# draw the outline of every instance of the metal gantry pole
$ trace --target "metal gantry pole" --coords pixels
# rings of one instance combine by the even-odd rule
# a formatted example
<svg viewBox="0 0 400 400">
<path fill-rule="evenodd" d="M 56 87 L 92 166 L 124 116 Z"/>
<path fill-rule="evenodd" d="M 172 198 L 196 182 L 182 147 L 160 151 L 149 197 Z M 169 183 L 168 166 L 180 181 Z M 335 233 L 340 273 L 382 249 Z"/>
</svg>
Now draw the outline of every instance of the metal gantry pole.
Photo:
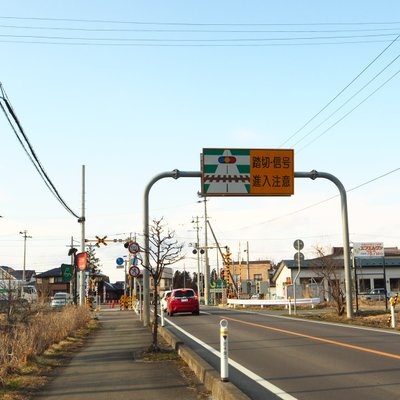
<svg viewBox="0 0 400 400">
<path fill-rule="evenodd" d="M 309 178 L 313 180 L 317 178 L 324 178 L 333 182 L 339 190 L 341 199 L 342 230 L 343 242 L 343 249 L 344 263 L 345 279 L 346 301 L 346 306 L 347 316 L 349 319 L 353 318 L 352 291 L 352 280 L 351 273 L 350 254 L 349 235 L 348 220 L 347 197 L 345 188 L 338 178 L 328 173 L 313 171 L 309 172 L 295 172 L 294 174 L 295 178 Z"/>
<path fill-rule="evenodd" d="M 143 282 L 143 322 L 144 326 L 148 326 L 150 323 L 150 276 L 148 268 L 150 267 L 149 262 L 149 196 L 152 186 L 161 179 L 166 178 L 172 178 L 177 179 L 183 177 L 196 177 L 200 178 L 202 175 L 202 171 L 180 171 L 176 169 L 176 170 L 161 173 L 155 176 L 147 185 L 144 192 L 144 204 L 143 223 L 144 239 L 145 243 L 144 248 L 144 259 Z"/>
</svg>

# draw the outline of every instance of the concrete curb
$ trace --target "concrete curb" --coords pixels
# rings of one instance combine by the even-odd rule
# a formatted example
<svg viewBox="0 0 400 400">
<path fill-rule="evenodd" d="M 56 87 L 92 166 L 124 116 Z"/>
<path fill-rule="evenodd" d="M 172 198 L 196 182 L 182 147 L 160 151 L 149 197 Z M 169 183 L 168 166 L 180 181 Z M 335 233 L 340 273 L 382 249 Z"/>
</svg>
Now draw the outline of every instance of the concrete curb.
<svg viewBox="0 0 400 400">
<path fill-rule="evenodd" d="M 191 349 L 184 345 L 185 344 L 166 328 L 159 326 L 158 331 L 167 343 L 176 350 L 182 359 L 196 375 L 201 382 L 212 394 L 214 399 L 223 400 L 249 400 L 251 399 L 236 387 L 236 386 L 229 382 L 222 382 L 219 375 L 215 369 L 200 357 Z"/>
</svg>

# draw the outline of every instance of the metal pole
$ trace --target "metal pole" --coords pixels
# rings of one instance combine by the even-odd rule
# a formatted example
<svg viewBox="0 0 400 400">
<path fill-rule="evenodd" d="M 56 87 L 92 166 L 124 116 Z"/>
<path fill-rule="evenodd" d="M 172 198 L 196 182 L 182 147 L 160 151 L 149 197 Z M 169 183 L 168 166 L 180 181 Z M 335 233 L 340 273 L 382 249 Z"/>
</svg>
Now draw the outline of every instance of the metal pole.
<svg viewBox="0 0 400 400">
<path fill-rule="evenodd" d="M 197 281 L 198 295 L 199 301 L 201 296 L 200 283 L 200 258 L 199 239 L 199 219 L 197 215 L 196 219 L 196 223 L 197 239 L 196 247 L 197 253 Z"/>
<path fill-rule="evenodd" d="M 150 276 L 148 268 L 150 267 L 149 262 L 149 196 L 151 188 L 158 180 L 170 177 L 176 179 L 183 177 L 196 177 L 200 178 L 202 175 L 202 171 L 180 171 L 176 169 L 170 172 L 164 172 L 157 175 L 147 184 L 144 194 L 144 214 L 143 212 L 144 238 L 145 242 L 144 249 L 144 259 L 143 282 L 143 302 L 144 300 L 143 309 L 143 322 L 144 326 L 148 326 L 150 323 L 150 307 L 149 276 Z"/>
<path fill-rule="evenodd" d="M 352 264 L 354 271 L 355 288 L 356 304 L 356 311 L 357 313 L 359 309 L 358 296 L 358 282 L 356 266 L 356 262 L 354 254 L 354 252 L 352 249 Z"/>
<path fill-rule="evenodd" d="M 300 252 L 300 247 L 298 250 L 297 264 L 298 262 L 298 271 L 294 279 L 294 286 L 293 284 L 294 290 L 294 315 L 298 314 L 297 313 L 297 303 L 296 301 L 297 295 L 296 291 L 297 287 L 297 280 L 299 276 L 301 271 Z"/>
<path fill-rule="evenodd" d="M 74 284 L 76 277 L 75 279 L 75 274 L 74 257 L 74 253 L 71 251 L 71 261 L 70 261 L 73 268 L 74 273 L 73 274 L 72 279 L 70 282 L 70 294 L 74 299 L 74 289 L 73 291 Z M 71 249 L 73 248 L 73 236 L 71 236 Z"/>
<path fill-rule="evenodd" d="M 85 252 L 85 165 L 82 165 L 82 205 L 80 223 L 81 221 L 81 253 Z M 79 271 L 79 305 L 83 305 L 85 296 L 85 271 Z"/>
<path fill-rule="evenodd" d="M 333 182 L 339 190 L 341 198 L 342 229 L 343 241 L 344 268 L 345 272 L 346 305 L 347 316 L 349 319 L 353 318 L 352 291 L 352 285 L 350 261 L 349 231 L 348 226 L 347 196 L 346 191 L 342 183 L 334 176 L 328 173 L 313 171 L 309 172 L 295 172 L 294 176 L 298 178 L 309 178 L 313 180 L 317 178 L 324 178 Z"/>
<path fill-rule="evenodd" d="M 386 274 L 386 269 L 385 258 L 383 255 L 382 259 L 383 263 L 383 269 L 384 287 L 385 305 L 386 312 L 388 309 L 388 304 L 387 291 Z"/>
<path fill-rule="evenodd" d="M 21 286 L 21 297 L 23 297 L 23 288 L 26 282 L 26 242 L 27 238 L 32 238 L 32 236 L 28 236 L 27 234 L 27 230 L 23 230 L 25 231 L 20 231 L 20 234 L 22 234 L 24 239 L 24 243 L 23 262 L 22 283 Z"/>
<path fill-rule="evenodd" d="M 204 297 L 205 304 L 207 305 L 209 304 L 210 292 L 210 268 L 208 254 L 208 238 L 207 231 L 208 233 L 207 224 L 207 219 L 208 221 L 207 212 L 207 198 L 204 198 L 204 206 L 205 228 L 205 261 L 204 278 L 205 282 Z"/>
<path fill-rule="evenodd" d="M 247 261 L 247 280 L 250 280 L 250 275 L 249 258 L 249 244 L 247 240 L 246 245 Z"/>
</svg>

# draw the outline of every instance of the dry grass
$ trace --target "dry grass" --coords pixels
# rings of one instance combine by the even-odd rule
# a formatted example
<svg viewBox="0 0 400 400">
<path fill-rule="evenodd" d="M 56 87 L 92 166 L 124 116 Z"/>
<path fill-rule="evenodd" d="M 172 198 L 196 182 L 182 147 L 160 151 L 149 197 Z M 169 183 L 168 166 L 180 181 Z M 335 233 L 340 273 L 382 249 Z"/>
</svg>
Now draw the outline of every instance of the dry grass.
<svg viewBox="0 0 400 400">
<path fill-rule="evenodd" d="M 60 311 L 50 311 L 45 309 L 37 310 L 26 319 L 26 315 L 22 320 L 15 319 L 12 323 L 1 320 L 0 327 L 0 387 L 11 389 L 15 386 L 23 386 L 24 375 L 37 372 L 41 369 L 41 358 L 46 356 L 46 351 L 57 352 L 57 347 L 51 348 L 56 344 L 62 349 L 64 345 L 74 345 L 74 334 L 81 329 L 87 327 L 91 317 L 89 310 L 85 307 L 79 307 L 71 306 L 65 308 Z M 3 393 L 1 398 L 7 399 L 7 394 Z M 51 354 L 47 354 L 47 358 L 51 358 Z M 66 340 L 63 346 L 63 340 Z"/>
</svg>

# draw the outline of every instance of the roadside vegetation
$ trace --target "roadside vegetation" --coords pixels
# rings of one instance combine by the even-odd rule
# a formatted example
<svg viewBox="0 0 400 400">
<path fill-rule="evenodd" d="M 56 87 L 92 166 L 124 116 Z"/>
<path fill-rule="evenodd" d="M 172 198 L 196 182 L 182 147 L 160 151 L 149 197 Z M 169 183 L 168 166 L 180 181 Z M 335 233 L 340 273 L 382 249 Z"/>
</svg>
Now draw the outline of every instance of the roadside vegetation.
<svg viewBox="0 0 400 400">
<path fill-rule="evenodd" d="M 68 306 L 58 311 L 50 310 L 44 306 L 35 306 L 28 309 L 16 309 L 11 318 L 6 314 L 0 314 L 0 399 L 28 399 L 31 392 L 47 382 L 46 374 L 55 366 L 59 365 L 71 350 L 81 345 L 86 337 L 97 325 L 97 321 L 92 319 L 89 309 L 85 307 Z"/>
</svg>

